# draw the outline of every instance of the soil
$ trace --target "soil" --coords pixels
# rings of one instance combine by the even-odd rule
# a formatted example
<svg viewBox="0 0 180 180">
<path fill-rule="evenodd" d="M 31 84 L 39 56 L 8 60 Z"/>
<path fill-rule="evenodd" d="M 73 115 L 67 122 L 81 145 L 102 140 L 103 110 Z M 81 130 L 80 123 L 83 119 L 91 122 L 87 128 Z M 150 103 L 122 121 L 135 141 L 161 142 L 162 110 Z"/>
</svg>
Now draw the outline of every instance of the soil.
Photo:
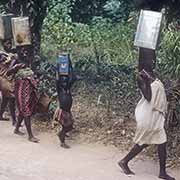
<svg viewBox="0 0 180 180">
<path fill-rule="evenodd" d="M 10 122 L 0 122 L 0 180 L 103 180 L 129 180 L 129 177 L 123 174 L 117 164 L 118 160 L 122 158 L 126 152 L 122 152 L 113 146 L 93 143 L 89 143 L 76 140 L 78 138 L 68 140 L 68 144 L 71 145 L 71 149 L 62 149 L 59 145 L 59 141 L 55 133 L 38 131 L 34 129 L 35 134 L 41 141 L 37 144 L 28 141 L 26 135 L 22 137 L 13 134 L 13 128 Z M 158 174 L 158 164 L 155 162 L 143 157 L 140 158 L 133 161 L 131 165 L 132 169 L 136 172 L 136 175 L 131 177 L 131 180 L 158 180 L 157 176 Z M 176 177 L 176 180 L 180 177 L 180 172 L 174 169 L 169 169 L 169 172 Z M 26 132 L 23 127 L 22 131 Z"/>
</svg>

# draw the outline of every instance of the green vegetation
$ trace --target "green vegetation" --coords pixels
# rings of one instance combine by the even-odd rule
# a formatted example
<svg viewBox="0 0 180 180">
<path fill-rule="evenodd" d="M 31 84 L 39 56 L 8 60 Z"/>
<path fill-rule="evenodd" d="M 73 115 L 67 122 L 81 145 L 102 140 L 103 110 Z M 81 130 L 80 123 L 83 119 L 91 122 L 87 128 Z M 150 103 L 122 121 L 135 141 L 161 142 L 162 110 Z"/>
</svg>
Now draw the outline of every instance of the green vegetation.
<svg viewBox="0 0 180 180">
<path fill-rule="evenodd" d="M 178 21 L 179 13 L 178 9 L 179 5 L 179 0 L 165 2 L 167 1 L 155 1 L 147 2 L 143 0 L 134 0 L 134 2 L 130 0 L 87 0 L 49 0 L 39 1 L 29 0 L 21 2 L 17 1 L 3 0 L 0 7 L 0 12 L 10 12 L 19 15 L 28 15 L 30 18 L 31 29 L 35 56 L 34 67 L 38 70 L 44 71 L 49 76 L 53 78 L 54 74 L 51 63 L 54 63 L 60 50 L 67 49 L 72 55 L 73 61 L 77 72 L 83 76 L 88 85 L 94 85 L 101 90 L 102 94 L 104 90 L 110 94 L 108 101 L 112 101 L 113 97 L 117 101 L 127 107 L 130 101 L 134 101 L 137 96 L 136 85 L 135 80 L 136 76 L 137 56 L 137 48 L 133 47 L 133 42 L 136 28 L 138 13 L 136 7 L 147 7 L 160 10 L 163 5 L 166 9 L 166 21 L 161 38 L 161 42 L 158 53 L 158 70 L 163 79 L 168 82 L 164 84 L 172 84 L 167 81 L 176 81 L 180 73 L 180 35 Z M 51 95 L 56 90 L 46 77 L 45 83 L 41 85 L 41 89 L 50 91 Z M 41 48 L 41 58 L 39 53 Z M 126 100 L 125 104 L 122 99 Z"/>
<path fill-rule="evenodd" d="M 115 111 L 120 114 L 134 113 L 134 108 L 139 96 L 136 85 L 137 57 L 137 49 L 133 45 L 138 16 L 138 12 L 132 0 L 44 0 L 42 1 L 28 0 L 20 4 L 14 4 L 14 8 L 19 15 L 21 13 L 15 7 L 26 7 L 23 11 L 23 15 L 29 15 L 31 19 L 32 30 L 35 49 L 38 53 L 34 53 L 38 56 L 41 46 L 41 58 L 36 56 L 38 63 L 37 69 L 45 73 L 51 78 L 55 77 L 54 71 L 52 67 L 60 50 L 65 49 L 71 53 L 76 72 L 84 77 L 83 83 L 78 84 L 80 90 L 82 84 L 92 91 L 86 98 L 92 97 L 92 99 L 102 95 L 101 102 L 109 110 Z M 167 89 L 171 89 L 172 85 L 179 79 L 180 71 L 180 35 L 179 14 L 180 0 L 161 1 L 153 0 L 151 5 L 142 0 L 134 0 L 139 7 L 148 7 L 159 10 L 163 5 L 166 9 L 166 21 L 161 36 L 161 42 L 158 50 L 157 65 L 157 70 L 165 84 Z M 48 91 L 51 95 L 55 93 L 55 82 L 43 77 L 40 86 L 43 91 Z M 177 105 L 175 109 L 179 116 L 179 102 L 180 96 L 178 84 L 171 94 L 174 98 L 171 103 Z M 7 5 L 8 1 L 3 0 L 1 4 L 7 6 L 0 6 L 0 11 L 10 12 Z M 177 132 L 178 126 L 170 133 L 172 139 L 178 139 L 179 136 Z M 52 108 L 56 108 L 53 104 Z M 174 143 L 177 144 L 178 140 Z"/>
</svg>

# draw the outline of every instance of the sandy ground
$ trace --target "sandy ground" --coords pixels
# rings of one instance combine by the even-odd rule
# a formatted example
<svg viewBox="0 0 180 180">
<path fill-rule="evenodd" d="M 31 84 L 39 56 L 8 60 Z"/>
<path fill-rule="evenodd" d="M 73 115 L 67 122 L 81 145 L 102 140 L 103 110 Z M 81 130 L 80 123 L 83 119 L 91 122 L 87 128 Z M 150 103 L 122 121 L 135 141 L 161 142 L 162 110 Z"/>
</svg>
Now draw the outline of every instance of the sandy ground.
<svg viewBox="0 0 180 180">
<path fill-rule="evenodd" d="M 102 145 L 92 144 L 80 144 L 73 141 L 68 142 L 72 148 L 67 150 L 60 148 L 58 139 L 55 134 L 47 133 L 35 133 L 41 140 L 40 144 L 35 144 L 27 141 L 26 136 L 22 137 L 13 134 L 13 128 L 10 122 L 0 122 L 0 180 L 130 180 L 158 180 L 157 176 L 158 174 L 158 164 L 149 160 L 137 160 L 133 161 L 131 165 L 132 169 L 136 172 L 136 176 L 127 176 L 123 174 L 117 165 L 117 161 L 125 154 L 120 152 L 113 147 L 106 147 Z M 180 180 L 180 171 L 176 170 L 167 170 L 176 177 L 176 180 Z"/>
</svg>

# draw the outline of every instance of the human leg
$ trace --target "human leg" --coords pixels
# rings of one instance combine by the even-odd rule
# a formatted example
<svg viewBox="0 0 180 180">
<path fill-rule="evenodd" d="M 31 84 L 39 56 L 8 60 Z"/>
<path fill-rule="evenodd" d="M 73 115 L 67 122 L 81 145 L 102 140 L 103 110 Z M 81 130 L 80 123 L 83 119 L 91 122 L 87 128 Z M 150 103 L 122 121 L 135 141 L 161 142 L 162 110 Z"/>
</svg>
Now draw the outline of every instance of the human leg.
<svg viewBox="0 0 180 180">
<path fill-rule="evenodd" d="M 4 121 L 8 121 L 9 119 L 3 117 L 3 115 L 7 106 L 8 102 L 8 98 L 6 97 L 2 94 L 2 99 L 0 111 L 0 120 Z"/>
<path fill-rule="evenodd" d="M 15 99 L 14 98 L 10 98 L 9 101 L 9 108 L 12 119 L 12 121 L 13 127 L 16 123 L 16 114 L 15 110 L 16 112 L 15 103 Z"/>
<path fill-rule="evenodd" d="M 35 138 L 32 132 L 31 123 L 31 118 L 29 117 L 25 117 L 25 125 L 28 133 L 28 137 L 29 141 L 37 143 L 39 142 L 39 139 Z"/>
<path fill-rule="evenodd" d="M 141 145 L 141 146 L 137 144 L 136 144 L 124 158 L 118 163 L 119 165 L 122 169 L 124 173 L 128 175 L 130 174 L 134 174 L 135 173 L 131 171 L 128 165 L 129 161 L 131 160 L 139 154 L 142 150 L 148 146 L 149 145 Z"/>
<path fill-rule="evenodd" d="M 59 137 L 61 143 L 61 147 L 66 148 L 70 148 L 65 142 L 66 133 L 72 130 L 74 128 L 71 126 L 68 127 L 62 126 L 62 130 L 58 133 L 58 137 Z"/>
<path fill-rule="evenodd" d="M 166 144 L 168 143 L 165 143 L 158 145 L 158 154 L 159 158 L 160 170 L 159 178 L 167 180 L 174 180 L 176 179 L 172 177 L 167 174 L 166 169 L 166 161 L 167 157 Z"/>
<path fill-rule="evenodd" d="M 16 134 L 20 135 L 24 135 L 24 133 L 22 133 L 19 129 L 21 126 L 21 124 L 24 118 L 23 117 L 19 115 L 18 118 L 14 132 Z"/>
</svg>

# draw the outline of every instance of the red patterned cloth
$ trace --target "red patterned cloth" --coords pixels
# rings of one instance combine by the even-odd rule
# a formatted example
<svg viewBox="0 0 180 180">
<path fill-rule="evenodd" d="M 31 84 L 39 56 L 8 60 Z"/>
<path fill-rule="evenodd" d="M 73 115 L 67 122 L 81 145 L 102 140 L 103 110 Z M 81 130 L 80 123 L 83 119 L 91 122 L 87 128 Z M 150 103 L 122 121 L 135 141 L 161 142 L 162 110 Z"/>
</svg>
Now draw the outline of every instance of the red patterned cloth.
<svg viewBox="0 0 180 180">
<path fill-rule="evenodd" d="M 66 127 L 72 126 L 74 122 L 72 115 L 72 114 L 73 113 L 64 111 L 58 107 L 55 112 L 54 114 L 54 118 L 52 119 L 56 120 L 62 125 Z"/>
<path fill-rule="evenodd" d="M 34 113 L 38 99 L 37 100 L 36 89 L 36 82 L 33 78 L 29 79 L 30 78 L 24 78 L 26 79 L 22 79 L 16 80 L 15 87 L 15 91 L 16 101 L 19 113 L 20 116 L 24 117 L 28 117 L 32 115 Z"/>
</svg>

